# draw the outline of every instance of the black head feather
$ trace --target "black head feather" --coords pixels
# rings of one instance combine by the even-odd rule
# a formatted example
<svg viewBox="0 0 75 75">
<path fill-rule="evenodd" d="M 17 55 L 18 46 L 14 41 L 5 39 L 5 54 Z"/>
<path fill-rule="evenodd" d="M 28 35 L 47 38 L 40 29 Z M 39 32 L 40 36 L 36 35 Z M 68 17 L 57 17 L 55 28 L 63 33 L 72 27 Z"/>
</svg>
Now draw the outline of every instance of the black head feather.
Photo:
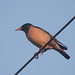
<svg viewBox="0 0 75 75">
<path fill-rule="evenodd" d="M 30 27 L 33 25 L 29 23 L 27 23 L 23 25 L 19 28 L 22 28 L 22 32 L 23 30 L 26 34 L 26 36 L 28 32 Z"/>
</svg>

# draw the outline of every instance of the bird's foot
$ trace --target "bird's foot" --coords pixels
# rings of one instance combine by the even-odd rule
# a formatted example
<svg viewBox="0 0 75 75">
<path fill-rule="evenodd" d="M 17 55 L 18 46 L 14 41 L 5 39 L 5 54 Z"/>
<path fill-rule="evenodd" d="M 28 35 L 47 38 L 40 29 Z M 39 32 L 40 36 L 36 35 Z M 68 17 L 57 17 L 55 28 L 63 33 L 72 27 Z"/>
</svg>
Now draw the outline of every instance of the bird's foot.
<svg viewBox="0 0 75 75">
<path fill-rule="evenodd" d="M 42 50 L 42 46 L 40 49 L 40 53 L 38 53 L 42 55 L 43 53 L 44 52 L 48 50 Z M 37 54 L 37 53 L 36 51 L 34 55 L 37 60 L 39 58 Z"/>
<path fill-rule="evenodd" d="M 41 46 L 40 51 L 41 56 L 43 53 L 44 52 L 46 51 L 41 49 L 43 48 Z"/>
<path fill-rule="evenodd" d="M 45 50 L 41 50 L 40 54 L 42 55 L 44 51 Z"/>
<path fill-rule="evenodd" d="M 37 60 L 39 57 L 37 54 L 37 53 L 36 51 L 34 55 Z M 44 51 L 42 49 L 41 52 L 38 54 L 41 54 L 42 55 Z"/>
<path fill-rule="evenodd" d="M 34 55 L 37 60 L 39 58 L 36 52 L 35 53 Z"/>
</svg>

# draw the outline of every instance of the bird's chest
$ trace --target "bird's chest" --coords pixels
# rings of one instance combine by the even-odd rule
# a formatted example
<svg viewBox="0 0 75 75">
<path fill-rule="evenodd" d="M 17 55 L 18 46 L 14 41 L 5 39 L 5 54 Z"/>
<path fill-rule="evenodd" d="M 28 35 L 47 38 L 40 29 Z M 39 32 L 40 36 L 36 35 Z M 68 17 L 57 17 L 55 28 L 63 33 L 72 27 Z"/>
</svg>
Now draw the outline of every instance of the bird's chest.
<svg viewBox="0 0 75 75">
<path fill-rule="evenodd" d="M 29 31 L 27 36 L 28 40 L 38 47 L 39 47 L 39 48 L 43 46 L 50 40 L 50 36 L 44 31 L 40 29 L 31 27 Z"/>
</svg>

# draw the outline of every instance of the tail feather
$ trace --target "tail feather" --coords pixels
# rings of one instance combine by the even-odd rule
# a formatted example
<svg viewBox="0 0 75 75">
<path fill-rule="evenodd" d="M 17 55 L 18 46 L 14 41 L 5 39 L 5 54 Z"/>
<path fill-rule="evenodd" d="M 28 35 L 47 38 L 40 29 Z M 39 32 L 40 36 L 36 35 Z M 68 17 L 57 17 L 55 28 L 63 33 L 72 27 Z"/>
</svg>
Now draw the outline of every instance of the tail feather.
<svg viewBox="0 0 75 75">
<path fill-rule="evenodd" d="M 60 48 L 66 50 L 67 50 L 67 47 L 63 46 L 59 44 Z"/>
<path fill-rule="evenodd" d="M 57 42 L 61 49 L 67 50 L 67 46 L 66 46 L 63 44 Z"/>
<path fill-rule="evenodd" d="M 56 50 L 67 59 L 71 58 L 70 57 L 65 51 L 61 50 Z"/>
<path fill-rule="evenodd" d="M 66 50 L 67 50 L 67 46 L 62 43 L 55 38 L 54 37 L 54 41 L 59 45 L 61 49 Z"/>
</svg>

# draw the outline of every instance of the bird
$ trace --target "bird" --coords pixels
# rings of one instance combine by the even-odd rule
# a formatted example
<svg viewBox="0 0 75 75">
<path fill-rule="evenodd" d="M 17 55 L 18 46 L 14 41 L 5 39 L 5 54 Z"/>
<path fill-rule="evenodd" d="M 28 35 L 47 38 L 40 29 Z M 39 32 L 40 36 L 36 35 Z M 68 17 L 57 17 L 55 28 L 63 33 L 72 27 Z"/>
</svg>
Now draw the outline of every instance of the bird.
<svg viewBox="0 0 75 75">
<path fill-rule="evenodd" d="M 28 40 L 33 44 L 38 47 L 41 51 L 40 53 L 42 53 L 48 50 L 52 50 L 53 49 L 58 52 L 62 55 L 67 59 L 68 59 L 71 57 L 63 50 L 67 50 L 67 46 L 62 43 L 55 38 L 43 49 L 45 50 L 42 50 L 42 48 L 53 36 L 48 32 L 42 28 L 41 28 L 37 26 L 35 26 L 30 23 L 26 23 L 24 24 L 19 28 L 15 30 L 18 31 L 20 31 L 18 30 L 24 31 Z"/>
</svg>

